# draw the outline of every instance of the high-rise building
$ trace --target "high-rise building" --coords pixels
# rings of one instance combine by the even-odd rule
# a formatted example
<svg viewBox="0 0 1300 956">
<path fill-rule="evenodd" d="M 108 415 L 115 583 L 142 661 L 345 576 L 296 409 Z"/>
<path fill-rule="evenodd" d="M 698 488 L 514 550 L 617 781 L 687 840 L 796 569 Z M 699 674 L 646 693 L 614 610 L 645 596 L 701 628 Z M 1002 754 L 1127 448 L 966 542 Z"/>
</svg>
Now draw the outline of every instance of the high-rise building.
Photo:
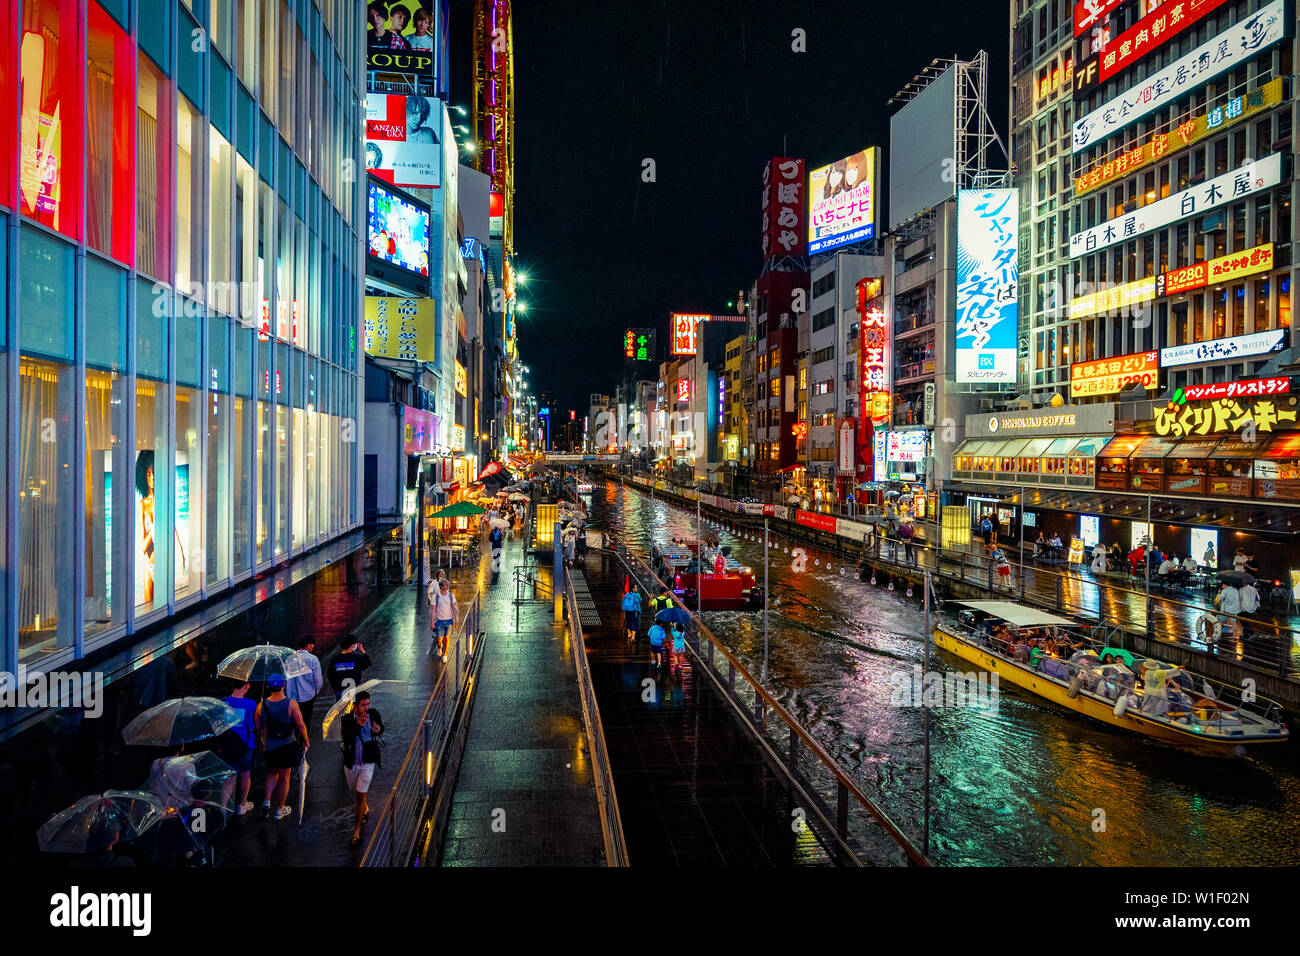
<svg viewBox="0 0 1300 956">
<path fill-rule="evenodd" d="M 355 527 L 360 521 L 358 452 L 364 435 L 358 419 L 365 196 L 359 136 L 364 89 L 363 20 L 350 6 L 278 3 L 136 4 L 118 0 L 42 0 L 0 12 L 0 97 L 6 103 L 0 145 L 0 408 L 3 412 L 0 530 L 0 669 L 57 666 L 182 612 Z"/>
</svg>

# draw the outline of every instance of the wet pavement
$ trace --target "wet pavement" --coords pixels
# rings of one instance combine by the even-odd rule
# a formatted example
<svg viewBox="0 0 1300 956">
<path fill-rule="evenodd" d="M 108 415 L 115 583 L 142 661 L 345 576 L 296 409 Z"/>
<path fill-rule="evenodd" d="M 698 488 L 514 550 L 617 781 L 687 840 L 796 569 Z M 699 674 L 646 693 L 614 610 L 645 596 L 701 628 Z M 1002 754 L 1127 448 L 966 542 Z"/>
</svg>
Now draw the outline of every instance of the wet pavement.
<svg viewBox="0 0 1300 956">
<path fill-rule="evenodd" d="M 629 642 L 622 627 L 623 568 L 614 557 L 591 552 L 580 565 L 602 623 L 586 628 L 587 654 L 605 735 L 631 866 L 763 866 L 830 865 L 831 860 L 810 829 L 792 827 L 793 804 L 782 782 L 766 765 L 751 734 L 741 728 L 734 714 L 706 677 L 688 663 L 679 670 L 655 669 L 645 632 L 651 620 L 647 612 L 637 641 Z"/>
<path fill-rule="evenodd" d="M 565 622 L 555 622 L 552 600 L 529 601 L 515 608 L 513 573 L 527 564 L 522 541 L 507 543 L 498 582 L 485 588 L 482 627 L 487 632 L 466 744 L 449 812 L 440 861 L 443 866 L 603 866 L 604 844 L 586 738 L 570 634 Z M 551 567 L 528 564 L 542 591 L 553 594 Z"/>
</svg>

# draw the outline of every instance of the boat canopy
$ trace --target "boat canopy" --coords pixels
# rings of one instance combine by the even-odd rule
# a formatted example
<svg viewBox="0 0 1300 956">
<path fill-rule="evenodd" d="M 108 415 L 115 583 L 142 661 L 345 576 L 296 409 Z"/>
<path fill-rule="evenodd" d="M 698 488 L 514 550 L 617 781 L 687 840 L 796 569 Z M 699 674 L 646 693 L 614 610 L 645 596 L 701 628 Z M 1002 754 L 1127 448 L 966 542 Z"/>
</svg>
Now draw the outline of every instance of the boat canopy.
<svg viewBox="0 0 1300 956">
<path fill-rule="evenodd" d="M 954 601 L 955 605 L 980 611 L 1005 621 L 1013 627 L 1023 627 L 1056 626 L 1070 627 L 1077 626 L 1077 623 L 1061 617 L 1011 602 L 989 601 Z"/>
</svg>

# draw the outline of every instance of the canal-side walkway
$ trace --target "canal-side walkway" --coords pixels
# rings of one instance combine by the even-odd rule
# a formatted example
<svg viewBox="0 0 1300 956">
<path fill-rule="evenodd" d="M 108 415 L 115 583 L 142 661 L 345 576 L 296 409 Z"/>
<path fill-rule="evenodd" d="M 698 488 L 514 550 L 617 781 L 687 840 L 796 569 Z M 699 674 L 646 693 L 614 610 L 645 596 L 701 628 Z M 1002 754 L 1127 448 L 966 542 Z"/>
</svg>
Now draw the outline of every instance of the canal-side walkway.
<svg viewBox="0 0 1300 956">
<path fill-rule="evenodd" d="M 574 658 L 567 624 L 554 621 L 553 603 L 548 600 L 520 604 L 516 623 L 514 572 L 524 569 L 527 556 L 522 540 L 508 543 L 497 583 L 485 586 L 482 626 L 487 632 L 466 746 L 450 808 L 440 862 L 444 866 L 603 866 L 604 842 L 585 733 Z M 552 594 L 552 572 L 548 566 L 527 566 L 538 579 L 538 594 Z"/>
<path fill-rule="evenodd" d="M 830 865 L 832 861 L 809 828 L 792 826 L 794 806 L 782 782 L 765 764 L 755 743 L 706 676 L 687 663 L 679 670 L 655 669 L 646 635 L 651 616 L 645 614 L 637 641 L 627 641 L 623 629 L 624 569 L 614 556 L 590 551 L 577 570 L 584 580 L 599 624 L 584 625 L 587 655 L 605 737 L 630 860 L 633 866 L 763 866 Z"/>
</svg>

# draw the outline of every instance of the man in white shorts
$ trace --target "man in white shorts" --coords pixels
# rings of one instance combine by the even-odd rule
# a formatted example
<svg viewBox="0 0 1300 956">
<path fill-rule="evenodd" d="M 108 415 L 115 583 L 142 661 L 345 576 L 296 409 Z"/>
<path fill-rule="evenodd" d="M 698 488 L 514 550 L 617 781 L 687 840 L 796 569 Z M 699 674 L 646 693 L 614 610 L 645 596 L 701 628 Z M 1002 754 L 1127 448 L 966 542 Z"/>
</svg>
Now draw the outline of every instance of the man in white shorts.
<svg viewBox="0 0 1300 956">
<path fill-rule="evenodd" d="M 366 796 L 375 771 L 380 763 L 380 748 L 379 739 L 383 732 L 383 725 L 379 712 L 370 708 L 370 695 L 365 690 L 356 694 L 353 709 L 342 717 L 343 754 L 345 774 L 349 788 L 356 793 L 354 829 L 351 844 L 355 847 L 360 843 L 363 826 L 368 818 L 369 810 Z"/>
</svg>

